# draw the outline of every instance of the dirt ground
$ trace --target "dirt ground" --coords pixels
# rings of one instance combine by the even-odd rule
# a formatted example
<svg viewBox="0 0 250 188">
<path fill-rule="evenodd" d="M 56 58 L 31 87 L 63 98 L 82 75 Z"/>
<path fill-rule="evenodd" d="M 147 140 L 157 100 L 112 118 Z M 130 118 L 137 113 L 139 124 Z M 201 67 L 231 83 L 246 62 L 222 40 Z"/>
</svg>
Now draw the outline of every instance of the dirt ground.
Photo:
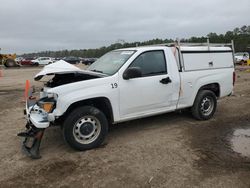
<svg viewBox="0 0 250 188">
<path fill-rule="evenodd" d="M 6 69 L 1 71 L 0 84 L 0 187 L 122 187 L 246 187 L 250 188 L 250 157 L 244 156 L 233 151 L 231 140 L 234 130 L 250 128 L 250 72 L 237 70 L 237 81 L 234 95 L 220 100 L 218 104 L 218 108 L 214 118 L 204 122 L 194 120 L 188 112 L 177 112 L 128 122 L 117 125 L 111 126 L 109 134 L 102 147 L 84 152 L 77 152 L 65 144 L 59 127 L 50 128 L 46 130 L 41 149 L 42 158 L 38 160 L 33 160 L 25 156 L 21 151 L 21 139 L 15 135 L 24 128 L 25 122 L 23 115 L 24 104 L 23 100 L 25 80 L 29 79 L 38 87 L 42 83 L 36 83 L 31 79 L 42 68 L 22 68 L 18 69 Z"/>
</svg>

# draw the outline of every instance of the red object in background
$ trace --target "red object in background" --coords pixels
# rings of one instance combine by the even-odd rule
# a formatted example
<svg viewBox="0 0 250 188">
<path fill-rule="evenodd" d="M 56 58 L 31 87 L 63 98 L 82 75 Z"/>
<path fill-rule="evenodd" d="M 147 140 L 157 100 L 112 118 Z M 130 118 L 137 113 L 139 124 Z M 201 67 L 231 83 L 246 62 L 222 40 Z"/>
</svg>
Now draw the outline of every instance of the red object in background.
<svg viewBox="0 0 250 188">
<path fill-rule="evenodd" d="M 18 62 L 22 65 L 34 65 L 32 62 L 33 59 L 34 61 L 34 58 L 28 58 L 24 59 Z"/>
</svg>

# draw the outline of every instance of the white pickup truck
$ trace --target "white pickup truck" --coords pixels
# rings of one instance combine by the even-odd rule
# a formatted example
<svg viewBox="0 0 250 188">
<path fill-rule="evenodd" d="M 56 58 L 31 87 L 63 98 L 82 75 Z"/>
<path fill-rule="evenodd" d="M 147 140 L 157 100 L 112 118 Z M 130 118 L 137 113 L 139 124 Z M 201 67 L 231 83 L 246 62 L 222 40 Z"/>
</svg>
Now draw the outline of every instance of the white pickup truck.
<svg viewBox="0 0 250 188">
<path fill-rule="evenodd" d="M 183 46 L 179 47 L 158 45 L 160 46 L 151 46 L 121 49 L 112 51 L 103 56 L 85 70 L 80 69 L 63 61 L 59 61 L 47 66 L 35 76 L 35 80 L 39 80 L 46 75 L 51 75 L 52 77 L 45 85 L 40 94 L 40 99 L 33 104 L 27 103 L 25 112 L 27 119 L 27 130 L 19 135 L 25 137 L 23 148 L 30 157 L 35 158 L 40 158 L 39 149 L 40 143 L 44 130 L 50 126 L 57 125 L 61 125 L 66 142 L 72 147 L 78 150 L 85 150 L 97 147 L 103 142 L 107 134 L 109 125 L 130 120 L 175 111 L 189 107 L 195 119 L 202 120 L 207 120 L 213 117 L 216 110 L 217 103 L 217 99 L 230 95 L 233 91 L 233 87 L 235 78 L 232 49 L 228 47 L 188 46 Z M 33 138 L 33 142 L 31 146 L 27 145 L 29 138 Z"/>
</svg>

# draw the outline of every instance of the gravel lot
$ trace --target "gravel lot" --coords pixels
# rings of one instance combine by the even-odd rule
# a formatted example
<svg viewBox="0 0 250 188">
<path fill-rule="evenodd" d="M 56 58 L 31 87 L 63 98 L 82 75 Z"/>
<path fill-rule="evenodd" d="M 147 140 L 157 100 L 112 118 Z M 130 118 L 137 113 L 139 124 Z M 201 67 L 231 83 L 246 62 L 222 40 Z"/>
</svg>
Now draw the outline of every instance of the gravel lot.
<svg viewBox="0 0 250 188">
<path fill-rule="evenodd" d="M 237 70 L 237 81 L 234 95 L 220 100 L 218 104 L 218 108 L 214 118 L 208 121 L 202 122 L 194 120 L 188 111 L 172 113 L 128 122 L 112 126 L 109 134 L 104 144 L 99 148 L 83 152 L 75 151 L 65 144 L 59 127 L 47 129 L 42 143 L 41 150 L 42 160 L 32 160 L 21 153 L 21 139 L 15 135 L 24 128 L 25 122 L 23 115 L 24 104 L 23 100 L 25 80 L 29 79 L 37 88 L 42 85 L 33 81 L 33 77 L 41 68 L 36 68 L 2 69 L 2 77 L 0 77 L 0 175 L 0 187 L 119 187 L 245 187 L 250 187 L 250 156 L 242 155 L 233 150 L 231 139 L 235 130 L 250 128 L 250 72 Z"/>
</svg>

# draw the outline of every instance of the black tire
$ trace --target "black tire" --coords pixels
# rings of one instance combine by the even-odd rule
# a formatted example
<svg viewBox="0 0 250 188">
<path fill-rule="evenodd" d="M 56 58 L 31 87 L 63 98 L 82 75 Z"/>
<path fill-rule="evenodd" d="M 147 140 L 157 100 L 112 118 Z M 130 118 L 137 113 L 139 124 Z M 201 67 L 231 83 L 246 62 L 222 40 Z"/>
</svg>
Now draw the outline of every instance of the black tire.
<svg viewBox="0 0 250 188">
<path fill-rule="evenodd" d="M 17 66 L 15 60 L 11 59 L 7 59 L 5 62 L 5 66 L 8 67 L 13 67 Z"/>
<path fill-rule="evenodd" d="M 7 65 L 5 61 L 4 65 L 7 69 L 8 67 L 8 63 Z"/>
<path fill-rule="evenodd" d="M 198 120 L 207 120 L 212 118 L 216 110 L 217 104 L 217 100 L 216 96 L 213 91 L 207 90 L 200 90 L 197 95 L 193 105 L 191 109 L 193 117 L 197 119 Z"/>
<path fill-rule="evenodd" d="M 96 108 L 91 106 L 83 106 L 85 107 L 80 107 L 72 111 L 66 118 L 63 124 L 63 135 L 66 142 L 73 148 L 81 151 L 90 149 L 95 148 L 102 144 L 107 134 L 108 130 L 108 122 L 106 117 L 103 112 Z M 86 138 L 90 135 L 91 138 Z M 93 132 L 93 135 L 90 134 Z M 89 132 L 89 135 L 85 135 L 88 134 Z"/>
</svg>

